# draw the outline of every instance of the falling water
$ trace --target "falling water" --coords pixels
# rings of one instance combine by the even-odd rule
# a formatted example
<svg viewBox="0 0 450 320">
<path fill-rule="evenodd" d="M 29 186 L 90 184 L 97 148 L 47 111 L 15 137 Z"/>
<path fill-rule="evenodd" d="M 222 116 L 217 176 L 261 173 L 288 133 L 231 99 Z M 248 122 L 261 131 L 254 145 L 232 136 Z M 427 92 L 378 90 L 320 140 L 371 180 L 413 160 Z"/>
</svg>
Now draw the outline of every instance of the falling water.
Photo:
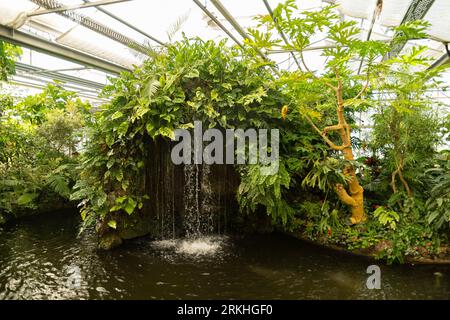
<svg viewBox="0 0 450 320">
<path fill-rule="evenodd" d="M 215 205 L 214 197 L 214 193 L 212 188 L 211 179 L 211 169 L 210 165 L 202 164 L 201 187 L 201 197 L 202 195 L 200 213 L 201 229 L 201 233 L 205 235 L 213 233 L 215 228 L 214 222 L 215 220 L 214 203 Z"/>
<path fill-rule="evenodd" d="M 184 176 L 185 180 L 184 191 L 184 209 L 185 213 L 184 218 L 184 226 L 186 237 L 191 238 L 200 236 L 200 219 L 199 188 L 199 165 L 184 165 Z"/>
<path fill-rule="evenodd" d="M 156 151 L 149 154 L 146 176 L 146 192 L 150 198 L 145 209 L 153 237 L 158 240 L 180 240 L 187 241 L 187 247 L 192 242 L 192 249 L 196 251 L 210 248 L 211 239 L 225 232 L 227 223 L 226 211 L 235 212 L 234 202 L 234 191 L 236 187 L 236 181 L 233 175 L 234 171 L 230 171 L 224 166 L 200 164 L 180 165 L 174 165 L 170 156 L 171 145 L 161 140 L 148 147 Z M 209 243 L 201 243 L 197 242 L 208 238 Z"/>
<path fill-rule="evenodd" d="M 215 231 L 216 211 L 214 192 L 212 188 L 211 177 L 212 174 L 210 165 L 202 164 L 204 165 L 186 165 L 184 168 L 185 179 L 184 194 L 184 208 L 185 212 L 184 223 L 185 232 L 187 238 L 197 238 L 201 236 L 211 235 Z"/>
</svg>

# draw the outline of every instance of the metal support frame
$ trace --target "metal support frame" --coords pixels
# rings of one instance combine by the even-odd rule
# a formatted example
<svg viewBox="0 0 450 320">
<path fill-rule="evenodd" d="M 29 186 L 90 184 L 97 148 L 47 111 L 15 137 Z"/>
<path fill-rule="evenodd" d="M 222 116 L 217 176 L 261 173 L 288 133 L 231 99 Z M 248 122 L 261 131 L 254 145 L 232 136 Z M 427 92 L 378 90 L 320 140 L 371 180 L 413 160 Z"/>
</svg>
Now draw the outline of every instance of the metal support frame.
<svg viewBox="0 0 450 320">
<path fill-rule="evenodd" d="M 232 15 L 224 6 L 219 0 L 211 0 L 212 3 L 218 10 L 223 16 L 233 27 L 244 39 L 248 39 L 249 37 L 245 31 L 239 24 Z"/>
<path fill-rule="evenodd" d="M 132 39 L 116 31 L 105 25 L 100 23 L 89 17 L 82 14 L 71 11 L 59 11 L 54 13 L 56 13 L 74 22 L 102 35 L 107 37 L 128 47 L 140 52 L 144 54 L 148 54 L 148 49 L 144 45 L 139 43 Z M 58 9 L 63 7 L 58 1 L 54 0 L 29 0 L 36 4 L 47 9 Z"/>
<path fill-rule="evenodd" d="M 14 75 L 7 83 L 14 86 L 26 87 L 44 90 L 47 85 L 51 83 L 50 81 L 31 79 L 27 77 L 18 76 L 25 79 L 18 79 Z M 95 101 L 99 104 L 107 102 L 109 100 L 97 97 L 97 92 L 93 93 L 80 90 L 80 88 L 73 87 L 64 85 L 65 88 L 70 91 L 75 91 L 79 97 L 90 99 L 91 101 Z M 38 82 L 39 83 L 30 82 L 32 81 Z"/>
<path fill-rule="evenodd" d="M 423 19 L 426 14 L 433 4 L 435 0 L 412 0 L 412 1 L 405 15 L 402 20 L 401 24 L 411 21 Z M 406 44 L 406 41 L 403 41 L 393 44 L 391 51 L 383 58 L 386 59 L 398 55 Z M 394 39 L 402 34 L 396 33 L 393 38 Z"/>
<path fill-rule="evenodd" d="M 99 7 L 95 8 L 103 13 L 120 22 L 121 23 L 137 32 L 162 46 L 167 46 L 164 42 L 154 37 L 133 25 L 121 18 L 107 10 L 103 8 Z M 85 4 L 86 3 L 93 3 L 87 0 L 83 0 Z"/>
<path fill-rule="evenodd" d="M 244 48 L 243 44 L 221 23 L 214 15 L 214 14 L 209 11 L 199 0 L 193 0 L 193 1 L 207 16 L 213 20 L 215 24 L 225 32 L 234 42 L 242 48 Z"/>
<path fill-rule="evenodd" d="M 283 31 L 279 26 L 275 18 L 274 19 L 273 11 L 270 5 L 267 0 L 263 0 L 267 10 L 272 18 L 277 28 L 278 32 L 282 38 L 284 42 L 287 46 L 289 46 L 289 42 L 286 36 Z M 290 52 L 290 53 L 293 58 L 299 69 L 300 71 L 301 69 L 301 67 L 299 62 L 293 51 Z"/>
<path fill-rule="evenodd" d="M 212 3 L 223 16 L 233 27 L 244 39 L 249 39 L 248 35 L 245 31 L 239 24 L 232 15 L 219 0 L 211 0 Z M 269 58 L 260 50 L 256 48 L 254 48 L 259 55 L 265 60 L 269 60 Z"/>
<path fill-rule="evenodd" d="M 34 66 L 18 62 L 16 62 L 16 70 L 25 74 L 48 78 L 48 79 L 61 81 L 69 84 L 73 84 L 84 87 L 89 88 L 93 90 L 101 90 L 105 84 L 89 80 L 83 79 L 78 77 L 65 74 L 61 73 L 57 71 L 52 71 L 41 68 Z"/>
<path fill-rule="evenodd" d="M 450 63 L 450 52 L 449 43 L 443 43 L 445 48 L 446 53 L 443 55 L 432 64 L 428 69 L 432 69 L 440 66 L 446 64 Z"/>
<path fill-rule="evenodd" d="M 112 4 L 117 3 L 132 1 L 133 0 L 99 0 L 101 1 L 92 2 L 81 4 L 76 5 L 62 6 L 58 8 L 40 10 L 33 12 L 27 14 L 27 17 L 37 16 L 42 15 L 61 12 L 74 10 L 86 8 Z"/>
<path fill-rule="evenodd" d="M 372 17 L 371 22 L 369 27 L 368 32 L 366 39 L 366 41 L 369 41 L 375 24 L 376 19 L 379 14 L 381 14 L 383 2 L 382 1 L 384 0 L 377 0 L 377 2 L 374 10 L 372 14 Z M 364 59 L 364 57 L 362 57 L 358 68 L 357 74 L 359 75 L 361 71 L 363 65 Z"/>
<path fill-rule="evenodd" d="M 38 37 L 26 33 L 21 31 L 15 30 L 0 24 L 0 38 L 8 42 L 25 47 L 57 57 L 62 58 L 75 63 L 95 68 L 108 73 L 117 74 L 124 71 L 128 71 L 131 70 L 127 68 L 87 54 L 79 51 L 74 50 L 56 43 L 53 43 Z"/>
</svg>

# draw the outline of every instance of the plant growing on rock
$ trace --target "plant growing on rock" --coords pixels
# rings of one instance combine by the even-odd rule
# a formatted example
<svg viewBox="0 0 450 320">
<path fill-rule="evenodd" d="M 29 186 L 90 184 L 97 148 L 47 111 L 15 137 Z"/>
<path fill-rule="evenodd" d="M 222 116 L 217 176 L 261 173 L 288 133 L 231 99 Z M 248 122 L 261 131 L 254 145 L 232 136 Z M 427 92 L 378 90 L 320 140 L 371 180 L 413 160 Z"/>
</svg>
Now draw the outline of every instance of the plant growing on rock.
<svg viewBox="0 0 450 320">
<path fill-rule="evenodd" d="M 186 39 L 170 45 L 165 51 L 158 53 L 152 52 L 150 58 L 142 66 L 137 68 L 131 73 L 124 73 L 105 89 L 105 94 L 113 98 L 111 103 L 103 107 L 97 116 L 98 121 L 88 145 L 80 181 L 76 185 L 72 199 L 81 200 L 81 213 L 86 225 L 97 223 L 100 234 L 127 229 L 126 220 L 139 218 L 148 202 L 144 180 L 146 163 L 149 153 L 153 152 L 150 142 L 162 139 L 169 141 L 174 138 L 174 130 L 180 128 L 193 128 L 194 121 L 202 121 L 204 127 L 225 129 L 244 128 L 266 128 L 277 127 L 281 121 L 278 111 L 284 103 L 283 96 L 273 87 L 273 82 L 269 81 L 273 76 L 267 67 L 271 63 L 262 61 L 255 63 L 253 56 L 247 55 L 237 47 L 228 47 L 224 41 L 217 44 L 212 41 L 203 41 L 199 39 Z M 280 183 L 273 196 L 281 197 Z M 246 194 L 255 198 L 262 199 L 255 195 Z M 248 170 L 243 170 L 242 174 L 248 174 Z M 284 176 L 282 186 L 287 181 Z M 274 203 L 283 203 L 278 199 Z"/>
</svg>

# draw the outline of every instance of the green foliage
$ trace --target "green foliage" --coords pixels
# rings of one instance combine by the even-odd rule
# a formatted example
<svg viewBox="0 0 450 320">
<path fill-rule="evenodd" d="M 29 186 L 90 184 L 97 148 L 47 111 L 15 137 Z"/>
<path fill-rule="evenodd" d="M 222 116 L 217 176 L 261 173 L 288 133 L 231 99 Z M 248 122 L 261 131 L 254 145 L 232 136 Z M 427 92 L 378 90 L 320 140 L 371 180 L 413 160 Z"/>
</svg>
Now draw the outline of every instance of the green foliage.
<svg viewBox="0 0 450 320">
<path fill-rule="evenodd" d="M 0 40 L 0 81 L 7 81 L 9 76 L 15 74 L 15 62 L 22 53 L 22 49 L 14 45 L 4 42 Z"/>
<path fill-rule="evenodd" d="M 415 258 L 425 257 L 430 258 L 439 253 L 440 240 L 432 231 L 429 227 L 423 224 L 415 223 L 407 223 L 398 227 L 395 231 L 384 235 L 384 237 L 387 241 L 388 245 L 378 254 L 378 258 L 385 259 L 390 263 L 397 262 L 404 263 L 406 257 Z"/>
<path fill-rule="evenodd" d="M 395 231 L 398 221 L 399 223 L 400 218 L 397 212 L 394 211 L 381 206 L 380 205 L 373 213 L 374 216 L 377 220 L 383 227 L 386 226 L 391 229 Z"/>
<path fill-rule="evenodd" d="M 280 221 L 282 225 L 286 225 L 293 215 L 293 210 L 285 200 L 282 195 L 282 190 L 288 190 L 290 185 L 290 176 L 282 162 L 280 162 L 278 173 L 271 175 L 264 174 L 261 166 L 257 165 L 250 165 L 240 170 L 245 170 L 245 174 L 242 175 L 241 183 L 238 190 L 237 197 L 241 211 L 254 212 L 259 204 L 266 208 L 267 212 L 272 218 L 276 222 Z"/>
<path fill-rule="evenodd" d="M 343 227 L 338 208 L 332 208 L 333 205 L 327 200 L 313 202 L 309 201 L 305 201 L 298 205 L 296 214 L 300 220 L 303 220 L 304 232 L 310 239 L 317 239 L 317 237 L 322 236 L 332 237 L 335 232 L 339 232 Z"/>
<path fill-rule="evenodd" d="M 312 169 L 305 177 L 302 182 L 302 186 L 305 187 L 317 188 L 322 191 L 327 192 L 330 188 L 332 186 L 336 185 L 336 183 L 346 184 L 349 178 L 344 175 L 343 171 L 348 162 L 338 159 L 329 157 L 322 160 L 315 161 Z"/>
<path fill-rule="evenodd" d="M 87 103 L 83 103 L 77 96 L 75 92 L 68 91 L 63 89 L 59 82 L 55 82 L 52 84 L 48 84 L 46 88 L 39 94 L 28 96 L 21 100 L 15 107 L 15 111 L 24 121 L 28 121 L 32 124 L 40 125 L 43 121 L 48 120 L 48 113 L 60 111 L 68 114 L 63 114 L 69 118 L 74 117 L 74 113 L 78 113 L 77 117 L 82 117 L 85 121 L 89 122 L 91 117 L 90 112 L 90 105 Z"/>
<path fill-rule="evenodd" d="M 426 178 L 421 176 L 434 160 L 436 145 L 442 137 L 442 123 L 430 109 L 437 103 L 425 93 L 439 85 L 440 68 L 428 70 L 429 61 L 423 58 L 424 48 L 415 46 L 411 51 L 386 60 L 381 59 L 391 50 L 391 44 L 375 40 L 365 41 L 355 21 L 341 20 L 335 6 L 328 6 L 319 10 L 299 12 L 294 0 L 290 0 L 274 9 L 274 20 L 270 15 L 259 17 L 259 26 L 248 31 L 250 38 L 245 40 L 246 49 L 195 39 L 187 39 L 171 44 L 160 52 L 151 51 L 149 60 L 132 71 L 112 80 L 102 93 L 112 101 L 103 106 L 98 114 L 83 158 L 82 171 L 71 198 L 80 201 L 81 213 L 85 226 L 97 223 L 98 230 L 122 229 L 127 217 L 139 214 L 147 199 L 143 172 L 150 150 L 150 140 L 173 139 L 176 128 L 192 128 L 195 120 L 210 128 L 280 128 L 280 170 L 276 175 L 264 176 L 259 165 L 238 167 L 242 180 L 236 195 L 242 212 L 265 210 L 276 223 L 291 231 L 300 231 L 312 238 L 343 245 L 350 249 L 371 249 L 381 245 L 380 256 L 390 261 L 402 261 L 405 256 L 432 255 L 443 237 L 435 231 L 443 229 L 448 217 L 445 179 L 447 175 L 441 172 L 428 171 L 431 190 L 427 190 Z M 322 129 L 337 123 L 336 104 L 345 108 L 343 115 L 353 131 L 358 130 L 354 120 L 356 112 L 370 110 L 374 115 L 373 139 L 368 143 L 373 155 L 360 158 L 366 163 L 344 161 L 335 148 L 343 139 L 339 131 Z M 372 218 L 364 225 L 354 227 L 343 224 L 344 210 L 332 191 L 337 183 L 346 184 L 348 179 L 342 171 L 350 166 L 356 169 L 357 179 L 364 179 L 367 189 L 365 205 Z M 263 59 L 259 53 L 275 49 L 290 50 L 297 53 L 302 70 L 279 71 L 274 64 Z M 322 51 L 326 61 L 322 71 L 310 70 L 303 54 L 317 42 L 318 35 L 333 41 L 333 45 Z M 396 34 L 393 44 L 425 37 L 426 24 L 419 21 L 404 23 L 394 30 Z M 366 150 L 367 142 L 351 138 L 352 145 Z M 399 171 L 413 192 L 411 197 L 405 185 L 398 181 Z M 280 42 L 278 34 L 282 30 L 290 43 Z M 354 68 L 355 61 L 363 61 L 360 73 Z M 170 39 L 181 24 L 181 20 L 171 30 Z M 390 191 L 393 172 L 396 190 Z"/>
<path fill-rule="evenodd" d="M 169 46 L 165 51 L 153 56 L 140 67 L 136 68 L 132 73 L 123 73 L 120 77 L 111 80 L 111 85 L 106 87 L 103 94 L 112 98 L 111 103 L 103 107 L 97 115 L 97 122 L 84 156 L 81 178 L 76 185 L 72 199 L 81 200 L 82 215 L 87 225 L 99 221 L 106 225 L 113 215 L 117 223 L 116 227 L 121 229 L 121 221 L 117 218 L 138 214 L 146 199 L 142 170 L 150 150 L 149 144 L 151 139 L 173 139 L 174 130 L 180 128 L 192 128 L 195 120 L 203 121 L 203 127 L 234 128 L 266 128 L 277 127 L 281 121 L 279 111 L 284 102 L 284 98 L 268 80 L 274 78 L 263 62 L 254 60 L 252 55 L 247 55 L 238 48 L 228 47 L 224 41 L 216 44 L 212 41 L 204 41 L 197 39 L 185 39 Z M 272 202 L 268 200 L 260 203 L 266 205 L 269 213 L 283 220 L 287 220 L 287 212 L 278 206 L 285 204 L 279 199 L 283 189 L 288 187 L 289 176 L 286 170 L 283 176 L 273 177 L 266 181 L 261 181 L 261 191 L 273 195 Z M 263 200 L 258 193 L 247 194 L 255 199 Z M 247 171 L 242 171 L 243 176 L 251 174 Z"/>
<path fill-rule="evenodd" d="M 436 167 L 426 170 L 426 174 L 430 177 L 428 181 L 431 188 L 429 192 L 430 197 L 428 199 L 426 203 L 426 208 L 428 212 L 427 217 L 427 221 L 435 230 L 448 229 L 450 226 L 450 161 L 447 154 L 447 159 L 441 160 L 441 163 L 436 165 Z"/>
<path fill-rule="evenodd" d="M 38 210 L 45 210 L 45 202 L 54 205 L 63 202 L 69 198 L 72 186 L 77 178 L 77 171 L 76 148 L 81 136 L 82 128 L 84 124 L 83 117 L 87 115 L 88 105 L 77 99 L 73 93 L 66 92 L 59 84 L 49 86 L 40 94 L 15 101 L 7 97 L 2 97 L 1 101 L 0 128 L 0 174 L 2 178 L 0 182 L 0 212 L 12 215 L 18 215 L 26 209 Z M 35 109 L 36 101 L 40 101 L 39 107 Z"/>
</svg>

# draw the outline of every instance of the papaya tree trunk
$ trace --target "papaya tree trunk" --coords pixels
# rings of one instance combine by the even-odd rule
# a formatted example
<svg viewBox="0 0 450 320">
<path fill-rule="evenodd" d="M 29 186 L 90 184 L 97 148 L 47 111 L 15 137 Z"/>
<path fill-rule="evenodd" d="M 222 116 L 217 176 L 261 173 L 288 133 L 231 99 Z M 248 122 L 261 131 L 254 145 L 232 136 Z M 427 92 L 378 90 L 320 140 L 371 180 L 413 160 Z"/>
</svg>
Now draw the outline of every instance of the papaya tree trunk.
<svg viewBox="0 0 450 320">
<path fill-rule="evenodd" d="M 337 184 L 336 188 L 336 192 L 339 198 L 342 202 L 350 207 L 352 215 L 350 219 L 352 224 L 357 224 L 362 222 L 366 220 L 364 209 L 364 195 L 363 197 L 364 189 L 360 184 L 356 176 L 355 168 L 352 166 L 348 166 L 345 170 L 344 174 L 350 178 L 348 184 L 349 192 L 345 189 L 343 185 Z M 353 161 L 354 159 L 353 153 L 351 147 L 343 150 L 344 159 L 349 161 Z"/>
<path fill-rule="evenodd" d="M 344 116 L 344 106 L 342 81 L 337 74 L 338 83 L 337 87 L 328 85 L 336 92 L 337 104 L 337 112 L 338 124 L 324 128 L 321 132 L 311 119 L 307 118 L 316 131 L 320 133 L 322 137 L 331 149 L 342 152 L 344 159 L 348 161 L 354 161 L 354 157 L 351 142 L 351 129 Z M 350 220 L 352 224 L 357 224 L 365 221 L 366 217 L 364 209 L 364 190 L 357 179 L 355 167 L 349 164 L 344 169 L 344 174 L 348 179 L 348 190 L 341 184 L 336 184 L 336 192 L 341 202 L 349 206 L 352 214 Z M 342 145 L 337 145 L 328 138 L 327 133 L 334 131 L 338 132 L 342 142 Z"/>
<path fill-rule="evenodd" d="M 342 202 L 350 207 L 352 215 L 350 219 L 352 224 L 357 224 L 366 220 L 364 209 L 364 189 L 359 183 L 354 166 L 349 165 L 344 168 L 344 173 L 349 179 L 348 184 L 349 192 L 345 189 L 343 185 L 338 184 L 336 187 L 336 191 L 339 198 Z M 339 130 L 339 134 L 341 138 L 343 147 L 342 152 L 345 160 L 350 161 L 355 161 L 351 143 L 351 129 L 344 116 L 344 104 L 342 90 L 342 82 L 339 78 L 336 94 L 338 103 L 337 110 L 338 124 L 341 128 Z"/>
</svg>

